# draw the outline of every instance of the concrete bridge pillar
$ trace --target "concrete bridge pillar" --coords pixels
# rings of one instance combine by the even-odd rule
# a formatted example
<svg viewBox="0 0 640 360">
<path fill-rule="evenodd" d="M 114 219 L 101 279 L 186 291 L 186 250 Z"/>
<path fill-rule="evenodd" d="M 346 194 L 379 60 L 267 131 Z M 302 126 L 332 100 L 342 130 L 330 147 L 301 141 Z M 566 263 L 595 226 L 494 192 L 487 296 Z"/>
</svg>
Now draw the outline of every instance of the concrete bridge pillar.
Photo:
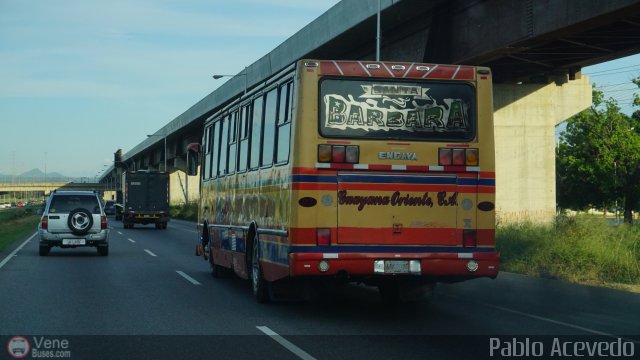
<svg viewBox="0 0 640 360">
<path fill-rule="evenodd" d="M 499 222 L 515 222 L 525 220 L 537 222 L 548 222 L 553 220 L 556 208 L 555 163 L 555 126 L 566 119 L 590 106 L 592 88 L 586 76 L 569 81 L 565 79 L 562 84 L 554 82 L 547 84 L 494 84 L 494 115 L 496 154 L 496 211 Z"/>
</svg>

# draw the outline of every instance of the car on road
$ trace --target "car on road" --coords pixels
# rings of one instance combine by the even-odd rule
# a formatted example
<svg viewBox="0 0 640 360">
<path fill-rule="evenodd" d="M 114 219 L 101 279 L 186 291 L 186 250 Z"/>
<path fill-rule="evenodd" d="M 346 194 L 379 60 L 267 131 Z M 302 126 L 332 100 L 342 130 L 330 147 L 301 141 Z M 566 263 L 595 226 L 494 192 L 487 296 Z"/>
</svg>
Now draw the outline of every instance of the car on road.
<svg viewBox="0 0 640 360">
<path fill-rule="evenodd" d="M 44 256 L 48 255 L 52 247 L 71 248 L 89 246 L 96 247 L 99 255 L 107 257 L 109 246 L 109 232 L 107 224 L 107 218 L 98 194 L 92 191 L 55 191 L 50 196 L 47 202 L 38 227 L 39 241 L 39 255 Z"/>
<path fill-rule="evenodd" d="M 115 215 L 116 213 L 116 205 L 115 201 L 111 200 L 107 200 L 109 201 L 106 201 L 104 207 L 104 211 L 106 215 Z"/>
</svg>

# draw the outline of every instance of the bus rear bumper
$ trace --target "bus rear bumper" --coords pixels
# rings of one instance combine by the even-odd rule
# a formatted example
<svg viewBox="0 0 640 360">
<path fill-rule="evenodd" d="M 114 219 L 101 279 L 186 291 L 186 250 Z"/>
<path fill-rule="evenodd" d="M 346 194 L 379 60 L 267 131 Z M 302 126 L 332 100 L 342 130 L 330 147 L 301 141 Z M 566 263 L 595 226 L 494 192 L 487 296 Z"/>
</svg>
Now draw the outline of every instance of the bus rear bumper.
<svg viewBox="0 0 640 360">
<path fill-rule="evenodd" d="M 431 277 L 443 280 L 450 279 L 461 279 L 481 277 L 495 278 L 499 271 L 499 253 L 495 252 L 433 253 L 426 254 L 422 253 L 404 253 L 400 254 L 392 253 L 328 253 L 289 253 L 290 276 L 294 277 L 303 276 L 341 276 L 356 277 L 401 275 Z M 376 272 L 374 263 L 379 260 L 388 261 L 406 261 L 417 260 L 420 264 L 420 273 L 392 274 Z"/>
</svg>

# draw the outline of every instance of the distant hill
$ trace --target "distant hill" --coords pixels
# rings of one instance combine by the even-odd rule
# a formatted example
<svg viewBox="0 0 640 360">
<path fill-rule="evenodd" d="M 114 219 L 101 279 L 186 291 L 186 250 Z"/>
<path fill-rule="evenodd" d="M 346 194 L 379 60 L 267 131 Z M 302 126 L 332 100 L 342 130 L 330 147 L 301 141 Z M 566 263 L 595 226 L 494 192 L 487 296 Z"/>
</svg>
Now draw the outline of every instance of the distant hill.
<svg viewBox="0 0 640 360">
<path fill-rule="evenodd" d="M 14 176 L 5 174 L 0 174 L 0 182 L 10 182 L 12 181 L 19 182 L 40 181 L 44 181 L 45 177 L 45 173 L 39 169 L 35 168 L 19 175 Z M 48 172 L 46 175 L 46 181 L 76 181 L 77 179 L 70 177 L 64 175 L 56 172 Z"/>
</svg>

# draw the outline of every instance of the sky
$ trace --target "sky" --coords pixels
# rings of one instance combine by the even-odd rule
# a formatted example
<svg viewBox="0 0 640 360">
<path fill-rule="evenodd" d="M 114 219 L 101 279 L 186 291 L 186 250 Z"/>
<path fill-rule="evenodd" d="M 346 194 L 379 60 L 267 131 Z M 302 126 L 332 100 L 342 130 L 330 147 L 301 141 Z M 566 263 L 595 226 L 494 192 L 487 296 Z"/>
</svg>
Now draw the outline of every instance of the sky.
<svg viewBox="0 0 640 360">
<path fill-rule="evenodd" d="M 212 74 L 236 74 L 269 52 L 307 24 L 336 4 L 339 0 L 134 0 L 91 1 L 87 0 L 0 0 L 0 174 L 15 175 L 37 168 L 74 177 L 94 177 L 113 161 L 113 153 L 120 147 L 125 153 L 220 86 L 225 81 L 211 79 Z M 640 76 L 640 55 L 582 69 L 609 95 L 619 100 L 626 113 L 631 114 L 630 78 Z"/>
<path fill-rule="evenodd" d="M 121 147 L 125 152 L 131 149 L 224 83 L 225 79 L 213 80 L 212 74 L 236 74 L 263 56 L 334 5 L 338 0 L 295 1 L 291 0 L 94 0 L 0 0 L 0 174 L 17 175 L 35 168 L 59 173 L 73 177 L 95 177 L 105 164 L 112 164 L 114 152 Z"/>
</svg>

